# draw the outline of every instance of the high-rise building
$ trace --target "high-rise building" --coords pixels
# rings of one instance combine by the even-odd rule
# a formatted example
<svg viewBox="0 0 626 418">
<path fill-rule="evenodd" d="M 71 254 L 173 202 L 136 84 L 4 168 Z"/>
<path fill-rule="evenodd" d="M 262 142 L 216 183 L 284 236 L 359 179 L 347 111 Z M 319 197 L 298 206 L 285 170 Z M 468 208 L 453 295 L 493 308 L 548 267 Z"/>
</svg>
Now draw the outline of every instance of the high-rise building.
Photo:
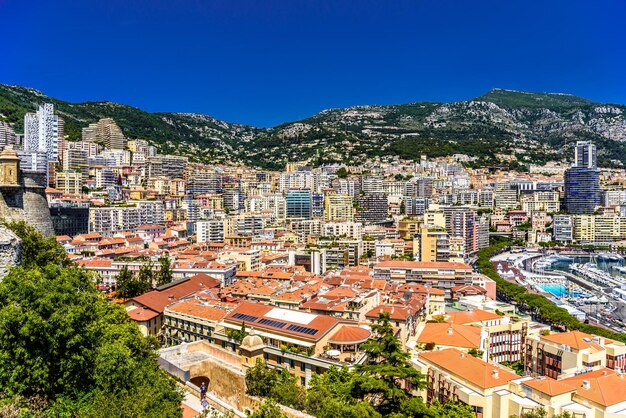
<svg viewBox="0 0 626 418">
<path fill-rule="evenodd" d="M 445 216 L 446 228 L 451 237 L 463 237 L 465 241 L 465 251 L 468 253 L 473 253 L 489 245 L 488 243 L 489 235 L 489 220 L 485 217 L 479 217 L 475 211 L 465 207 L 452 207 L 443 207 Z"/>
<path fill-rule="evenodd" d="M 51 202 L 50 207 L 50 213 L 54 229 L 56 235 L 67 235 L 72 236 L 87 233 L 89 229 L 89 203 L 83 202 L 72 201 Z"/>
<path fill-rule="evenodd" d="M 518 191 L 514 188 L 508 183 L 497 183 L 494 198 L 494 203 L 496 208 L 507 210 L 510 209 L 515 209 L 519 206 L 518 195 Z"/>
<path fill-rule="evenodd" d="M 324 203 L 324 193 L 313 193 L 311 197 L 311 217 L 315 219 L 320 219 L 324 217 L 324 212 L 325 208 Z"/>
<path fill-rule="evenodd" d="M 107 149 L 123 149 L 127 146 L 127 141 L 122 131 L 112 118 L 102 118 L 98 122 L 90 124 L 88 127 L 82 129 L 82 137 L 83 141 L 96 142 L 102 143 Z"/>
<path fill-rule="evenodd" d="M 333 194 L 326 194 L 324 201 L 324 219 L 328 221 L 353 221 L 353 204 L 351 195 Z"/>
<path fill-rule="evenodd" d="M 422 227 L 415 241 L 413 249 L 415 258 L 417 261 L 428 262 L 447 262 L 450 256 L 450 236 L 446 231 L 436 228 L 428 228 Z"/>
<path fill-rule="evenodd" d="M 574 167 L 597 168 L 596 153 L 596 146 L 590 141 L 578 141 L 576 144 L 575 152 L 575 156 Z"/>
<path fill-rule="evenodd" d="M 312 203 L 311 192 L 308 190 L 289 190 L 286 195 L 286 204 L 287 218 L 299 218 L 310 219 L 312 212 Z"/>
<path fill-rule="evenodd" d="M 13 145 L 13 146 L 17 145 L 17 136 L 12 127 L 9 123 L 0 120 L 0 146 Z"/>
<path fill-rule="evenodd" d="M 57 173 L 56 178 L 56 188 L 62 191 L 67 194 L 80 194 L 82 190 L 82 177 L 81 173 L 75 171 L 70 170 Z"/>
<path fill-rule="evenodd" d="M 566 170 L 564 176 L 565 195 L 564 204 L 568 212 L 574 214 L 591 214 L 600 203 L 599 172 L 596 165 L 596 149 L 595 145 L 587 141 L 578 141 L 576 145 L 574 165 Z"/>
<path fill-rule="evenodd" d="M 211 242 L 223 242 L 225 233 L 224 232 L 225 228 L 225 224 L 223 220 L 210 220 L 206 221 L 200 221 L 196 222 L 196 235 L 198 243 Z"/>
<path fill-rule="evenodd" d="M 102 167 L 95 170 L 96 187 L 99 188 L 105 189 L 108 187 L 115 185 L 116 178 L 115 171 L 108 167 Z"/>
<path fill-rule="evenodd" d="M 573 240 L 573 221 L 571 215 L 554 215 L 553 220 L 553 240 L 556 242 L 567 243 L 571 243 Z"/>
<path fill-rule="evenodd" d="M 357 208 L 355 219 L 358 222 L 362 222 L 364 225 L 373 224 L 384 221 L 388 218 L 388 201 L 387 196 L 383 193 L 373 193 L 371 194 L 367 194 L 361 195 L 356 198 Z"/>
<path fill-rule="evenodd" d="M 81 174 L 84 179 L 88 178 L 89 171 L 88 156 L 88 152 L 78 149 L 66 149 L 63 154 L 63 163 L 62 167 L 64 171 L 72 170 Z"/>
<path fill-rule="evenodd" d="M 41 152 L 45 153 L 49 161 L 57 161 L 58 155 L 59 129 L 61 124 L 61 133 L 62 131 L 62 122 L 58 116 L 54 114 L 54 108 L 53 104 L 45 103 L 47 104 L 40 105 L 36 113 L 26 113 L 24 119 L 24 150 L 28 152 Z"/>
</svg>

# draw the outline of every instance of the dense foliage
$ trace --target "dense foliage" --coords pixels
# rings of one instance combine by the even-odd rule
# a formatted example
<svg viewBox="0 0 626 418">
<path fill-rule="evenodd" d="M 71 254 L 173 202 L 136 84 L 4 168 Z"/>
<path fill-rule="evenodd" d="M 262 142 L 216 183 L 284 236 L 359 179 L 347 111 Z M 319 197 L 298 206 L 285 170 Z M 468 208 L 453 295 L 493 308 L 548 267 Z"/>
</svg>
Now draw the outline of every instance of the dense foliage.
<svg viewBox="0 0 626 418">
<path fill-rule="evenodd" d="M 156 274 L 155 282 L 157 287 L 165 285 L 170 283 L 173 279 L 173 271 L 171 267 L 171 262 L 168 256 L 163 256 L 159 258 L 160 269 Z"/>
<path fill-rule="evenodd" d="M 140 269 L 140 274 L 135 275 L 130 271 L 126 265 L 124 265 L 116 277 L 117 290 L 116 288 L 116 296 L 122 299 L 126 299 L 138 296 L 150 290 L 152 286 L 152 275 L 150 270 L 149 274 L 145 265 Z"/>
<path fill-rule="evenodd" d="M 332 367 L 322 375 L 314 375 L 307 390 L 297 385 L 294 377 L 285 369 L 279 371 L 268 368 L 265 363 L 260 363 L 246 372 L 247 392 L 252 395 L 264 397 L 274 402 L 305 411 L 310 414 L 320 418 L 345 417 L 351 418 L 404 417 L 442 417 L 465 418 L 473 417 L 472 410 L 463 404 L 426 405 L 421 398 L 413 395 L 413 389 L 420 388 L 425 384 L 423 376 L 409 363 L 409 354 L 403 350 L 400 343 L 393 333 L 388 314 L 382 314 L 373 328 L 373 338 L 363 347 L 367 357 L 366 362 L 352 369 Z M 269 410 L 271 404 L 265 407 Z"/>
<path fill-rule="evenodd" d="M 68 266 L 59 258 L 60 252 L 53 249 L 50 241 L 26 225 L 12 225 L 24 241 L 24 266 L 12 269 L 0 284 L 0 383 L 2 403 L 24 416 L 85 417 L 181 417 L 180 403 L 182 398 L 170 377 L 157 366 L 154 349 L 121 307 L 108 303 L 96 289 L 92 277 L 80 268 Z M 27 251 L 30 245 L 48 250 L 34 255 Z"/>
<path fill-rule="evenodd" d="M 17 222 L 11 222 L 4 225 L 15 233 L 21 239 L 22 265 L 26 270 L 38 266 L 44 266 L 49 263 L 62 266 L 68 265 L 68 260 L 64 248 L 57 243 L 54 237 L 44 237 L 40 234 L 30 225 L 22 220 Z"/>
<path fill-rule="evenodd" d="M 480 272 L 491 278 L 496 282 L 498 299 L 507 302 L 514 303 L 523 311 L 531 315 L 536 320 L 566 330 L 579 330 L 591 334 L 599 335 L 616 340 L 626 342 L 626 335 L 613 332 L 604 328 L 580 322 L 577 318 L 569 314 L 565 309 L 558 307 L 542 295 L 528 292 L 526 287 L 508 281 L 500 277 L 490 260 L 494 255 L 507 249 L 511 243 L 510 241 L 501 241 L 479 251 L 477 265 Z"/>
</svg>

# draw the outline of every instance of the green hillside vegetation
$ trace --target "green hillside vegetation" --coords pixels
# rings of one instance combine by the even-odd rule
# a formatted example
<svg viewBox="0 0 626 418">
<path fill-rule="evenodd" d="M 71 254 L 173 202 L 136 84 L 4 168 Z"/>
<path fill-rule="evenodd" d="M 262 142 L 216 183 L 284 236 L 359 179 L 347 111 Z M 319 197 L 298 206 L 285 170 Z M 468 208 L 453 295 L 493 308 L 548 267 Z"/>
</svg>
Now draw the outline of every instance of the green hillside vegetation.
<svg viewBox="0 0 626 418">
<path fill-rule="evenodd" d="M 65 121 L 65 133 L 72 141 L 80 138 L 81 128 L 104 117 L 113 117 L 128 138 L 144 138 L 159 147 L 161 152 L 188 156 L 191 161 L 209 163 L 241 163 L 266 169 L 282 169 L 288 161 L 308 160 L 314 166 L 329 163 L 358 164 L 374 157 L 395 156 L 415 161 L 423 154 L 433 157 L 463 154 L 477 158 L 473 165 L 490 165 L 521 169 L 530 163 L 541 164 L 551 160 L 569 160 L 573 144 L 578 140 L 594 140 L 598 146 L 598 161 L 603 166 L 621 166 L 626 163 L 626 105 L 605 105 L 582 98 L 564 94 L 532 93 L 495 89 L 473 100 L 453 103 L 418 102 L 398 105 L 364 106 L 326 110 L 303 120 L 287 123 L 271 128 L 259 128 L 220 121 L 207 115 L 165 112 L 151 113 L 130 106 L 107 102 L 71 103 L 49 97 L 35 90 L 17 86 L 0 85 L 0 118 L 14 124 L 16 131 L 21 132 L 25 113 L 35 110 L 39 103 L 52 102 Z"/>
<path fill-rule="evenodd" d="M 526 107 L 527 108 L 544 108 L 556 110 L 561 110 L 566 108 L 581 107 L 588 107 L 597 104 L 590 100 L 583 98 L 567 94 L 547 93 L 531 93 L 511 90 L 499 89 L 494 89 L 483 95 L 473 100 L 491 102 L 503 107 L 514 108 Z"/>
</svg>

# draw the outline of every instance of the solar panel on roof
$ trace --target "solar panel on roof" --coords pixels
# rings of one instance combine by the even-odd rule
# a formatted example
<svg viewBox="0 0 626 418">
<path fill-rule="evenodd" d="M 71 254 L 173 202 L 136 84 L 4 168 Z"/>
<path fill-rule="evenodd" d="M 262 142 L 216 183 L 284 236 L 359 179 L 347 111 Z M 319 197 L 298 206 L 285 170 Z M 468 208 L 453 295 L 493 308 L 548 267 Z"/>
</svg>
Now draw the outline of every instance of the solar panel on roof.
<svg viewBox="0 0 626 418">
<path fill-rule="evenodd" d="M 313 335 L 317 333 L 319 331 L 316 329 L 310 328 L 297 325 L 289 325 L 287 328 L 288 330 L 305 334 L 309 335 Z"/>
<path fill-rule="evenodd" d="M 258 317 L 250 315 L 239 313 L 235 313 L 234 315 L 233 313 L 233 318 L 240 319 L 244 321 L 251 322 L 257 321 Z"/>
<path fill-rule="evenodd" d="M 266 325 L 278 328 L 282 328 L 286 326 L 287 324 L 283 322 L 262 318 L 264 319 L 261 319 L 257 322 L 260 324 Z"/>
</svg>

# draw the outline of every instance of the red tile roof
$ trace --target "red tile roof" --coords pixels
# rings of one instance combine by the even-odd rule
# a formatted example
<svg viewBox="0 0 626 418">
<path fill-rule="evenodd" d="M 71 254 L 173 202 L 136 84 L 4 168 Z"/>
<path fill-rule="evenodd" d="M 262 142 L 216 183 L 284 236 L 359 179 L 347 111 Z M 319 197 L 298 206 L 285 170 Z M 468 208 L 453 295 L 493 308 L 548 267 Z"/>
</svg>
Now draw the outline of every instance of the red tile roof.
<svg viewBox="0 0 626 418">
<path fill-rule="evenodd" d="M 166 306 L 173 303 L 181 298 L 199 290 L 215 288 L 219 286 L 219 281 L 205 274 L 198 274 L 186 280 L 178 282 L 164 289 L 151 291 L 131 299 L 133 301 L 150 309 L 161 314 Z"/>
<path fill-rule="evenodd" d="M 297 311 L 293 311 L 262 304 L 242 301 L 237 308 L 230 313 L 224 320 L 228 322 L 239 325 L 243 322 L 248 326 L 253 326 L 259 329 L 264 329 L 275 333 L 291 335 L 303 339 L 317 341 L 334 328 L 340 322 L 339 319 L 324 315 L 319 315 Z M 288 320 L 290 313 L 297 315 L 301 314 L 313 317 L 308 323 L 301 323 Z M 272 311 L 286 314 L 284 319 L 278 320 L 274 318 L 265 316 Z M 273 325 L 270 323 L 259 323 L 264 319 L 280 322 L 286 324 L 281 327 Z M 307 328 L 313 330 L 309 334 L 298 331 L 298 328 Z M 242 318 L 242 315 L 248 316 L 248 318 Z"/>
<path fill-rule="evenodd" d="M 366 341 L 371 336 L 371 332 L 367 329 L 355 326 L 350 326 L 346 325 L 341 328 L 331 336 L 328 342 L 338 344 L 357 344 Z"/>
</svg>

